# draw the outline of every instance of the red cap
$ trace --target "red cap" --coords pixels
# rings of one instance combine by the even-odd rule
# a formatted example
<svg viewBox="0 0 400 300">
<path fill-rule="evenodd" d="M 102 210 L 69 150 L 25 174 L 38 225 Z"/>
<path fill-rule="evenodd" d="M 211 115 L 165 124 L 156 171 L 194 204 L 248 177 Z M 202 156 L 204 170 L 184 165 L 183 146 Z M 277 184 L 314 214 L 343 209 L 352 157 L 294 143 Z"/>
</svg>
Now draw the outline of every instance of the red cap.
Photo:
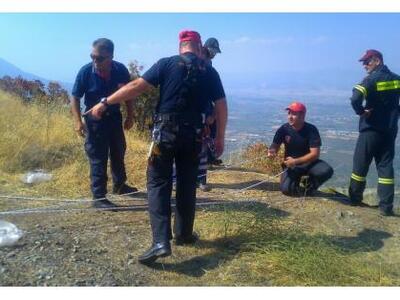
<svg viewBox="0 0 400 300">
<path fill-rule="evenodd" d="M 180 42 L 191 41 L 201 43 L 201 38 L 199 33 L 195 31 L 188 30 L 184 30 L 179 33 L 179 40 Z"/>
<path fill-rule="evenodd" d="M 378 51 L 373 49 L 368 49 L 365 54 L 358 60 L 361 61 L 366 61 L 373 57 L 377 57 L 381 60 L 383 60 L 383 58 L 382 53 Z"/>
<path fill-rule="evenodd" d="M 292 103 L 285 109 L 288 110 L 295 112 L 302 112 L 306 113 L 306 109 L 305 105 L 300 102 L 294 102 Z"/>
</svg>

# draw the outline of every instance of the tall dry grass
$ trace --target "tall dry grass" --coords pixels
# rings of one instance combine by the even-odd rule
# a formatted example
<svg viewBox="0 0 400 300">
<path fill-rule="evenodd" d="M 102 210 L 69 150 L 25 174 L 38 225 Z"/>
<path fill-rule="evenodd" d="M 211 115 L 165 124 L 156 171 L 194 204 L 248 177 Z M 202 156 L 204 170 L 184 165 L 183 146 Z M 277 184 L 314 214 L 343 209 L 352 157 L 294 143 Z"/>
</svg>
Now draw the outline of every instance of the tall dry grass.
<svg viewBox="0 0 400 300">
<path fill-rule="evenodd" d="M 73 121 L 68 107 L 52 106 L 45 103 L 39 104 L 25 104 L 20 99 L 0 91 L 0 146 L 0 188 L 3 192 L 41 196 L 74 197 L 85 197 L 90 196 L 89 179 L 89 165 L 84 150 L 84 139 L 76 135 L 73 129 Z M 147 145 L 144 135 L 131 131 L 126 133 L 127 143 L 126 166 L 129 183 L 139 186 L 144 186 Z M 24 184 L 21 180 L 23 173 L 41 168 L 54 176 L 51 181 L 33 185 Z"/>
</svg>

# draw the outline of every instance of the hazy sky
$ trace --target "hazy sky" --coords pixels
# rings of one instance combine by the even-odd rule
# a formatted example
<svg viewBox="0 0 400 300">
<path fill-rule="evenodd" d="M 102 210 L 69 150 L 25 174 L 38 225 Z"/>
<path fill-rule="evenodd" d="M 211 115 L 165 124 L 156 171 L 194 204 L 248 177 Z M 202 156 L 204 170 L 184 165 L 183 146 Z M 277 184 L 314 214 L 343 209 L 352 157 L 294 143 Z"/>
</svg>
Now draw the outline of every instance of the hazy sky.
<svg viewBox="0 0 400 300">
<path fill-rule="evenodd" d="M 294 13 L 239 13 L 235 14 L 207 13 L 163 13 L 90 14 L 86 13 L 74 14 L 38 14 L 30 13 L 20 14 L 0 13 L 0 34 L 1 38 L 0 57 L 14 64 L 25 71 L 50 79 L 72 82 L 79 68 L 88 62 L 92 41 L 99 37 L 108 37 L 115 42 L 115 59 L 124 63 L 135 59 L 148 68 L 159 58 L 177 53 L 179 31 L 183 29 L 193 29 L 200 32 L 204 41 L 208 37 L 213 36 L 219 39 L 223 54 L 216 56 L 214 65 L 225 79 L 242 78 L 244 82 L 258 81 L 263 76 L 278 77 L 287 72 L 335 72 L 336 76 L 350 72 L 362 75 L 364 71 L 358 62 L 359 58 L 367 48 L 376 48 L 384 53 L 385 62 L 395 71 L 400 72 L 400 39 L 398 33 L 400 14 L 359 14 L 318 13 L 314 14 Z"/>
</svg>

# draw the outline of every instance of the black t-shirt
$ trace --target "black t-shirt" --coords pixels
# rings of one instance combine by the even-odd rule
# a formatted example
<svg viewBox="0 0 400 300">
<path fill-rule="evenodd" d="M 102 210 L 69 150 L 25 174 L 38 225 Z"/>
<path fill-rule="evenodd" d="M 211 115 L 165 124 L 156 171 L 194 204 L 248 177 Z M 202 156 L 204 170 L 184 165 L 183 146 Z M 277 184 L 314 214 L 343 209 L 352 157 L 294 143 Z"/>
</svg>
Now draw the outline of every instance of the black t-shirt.
<svg viewBox="0 0 400 300">
<path fill-rule="evenodd" d="M 172 113 L 176 112 L 176 106 L 179 100 L 181 90 L 187 71 L 182 59 L 179 55 L 175 55 L 175 56 L 163 58 L 153 65 L 142 77 L 147 82 L 156 87 L 160 85 L 160 101 L 158 107 L 158 112 L 163 113 Z M 196 108 L 195 110 L 201 113 L 205 113 L 209 107 L 210 101 L 214 102 L 226 96 L 218 73 L 213 67 L 205 65 L 204 66 L 204 70 L 199 77 L 199 83 L 197 87 L 196 99 L 192 99 L 194 102 L 192 106 Z M 200 60 L 192 53 L 186 53 L 183 55 L 190 57 L 191 60 Z"/>
<path fill-rule="evenodd" d="M 273 142 L 274 144 L 281 145 L 283 142 L 285 146 L 285 157 L 292 156 L 290 157 L 297 158 L 303 156 L 309 153 L 311 148 L 317 148 L 321 146 L 321 140 L 318 129 L 313 125 L 309 123 L 305 122 L 303 127 L 301 130 L 297 131 L 291 126 L 287 123 L 281 126 L 277 131 L 274 137 Z"/>
</svg>

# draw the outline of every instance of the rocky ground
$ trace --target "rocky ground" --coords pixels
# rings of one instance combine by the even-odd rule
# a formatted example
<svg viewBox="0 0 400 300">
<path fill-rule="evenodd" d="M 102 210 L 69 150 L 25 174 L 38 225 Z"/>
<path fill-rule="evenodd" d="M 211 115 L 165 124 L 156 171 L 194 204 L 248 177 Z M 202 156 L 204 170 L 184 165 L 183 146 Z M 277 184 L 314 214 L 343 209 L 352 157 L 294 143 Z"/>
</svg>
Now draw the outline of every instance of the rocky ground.
<svg viewBox="0 0 400 300">
<path fill-rule="evenodd" d="M 226 204 L 198 206 L 195 228 L 202 236 L 197 245 L 184 247 L 173 246 L 173 256 L 158 261 L 151 267 L 140 265 L 136 258 L 150 245 L 151 239 L 150 227 L 146 207 L 145 194 L 136 195 L 134 200 L 114 198 L 122 201 L 117 203 L 129 206 L 134 205 L 135 209 L 117 212 L 103 212 L 90 209 L 90 203 L 42 203 L 43 207 L 53 205 L 53 210 L 64 209 L 66 211 L 41 212 L 13 215 L 1 215 L 1 219 L 15 224 L 26 233 L 13 247 L 0 247 L 0 286 L 149 286 L 182 285 L 233 285 L 224 279 L 223 272 L 232 272 L 232 262 L 240 259 L 240 252 L 229 242 L 219 243 L 211 232 L 209 223 L 215 219 L 213 212 L 234 209 L 246 209 L 244 204 L 256 202 L 263 205 L 289 222 L 312 234 L 322 234 L 330 237 L 343 248 L 356 252 L 365 253 L 366 262 L 372 254 L 375 260 L 377 252 L 383 263 L 396 270 L 400 270 L 400 217 L 381 217 L 376 208 L 364 207 L 352 207 L 342 204 L 339 199 L 327 193 L 321 193 L 314 197 L 290 198 L 282 195 L 278 190 L 276 179 L 252 172 L 221 170 L 209 177 L 214 190 L 207 192 L 198 192 L 198 203 L 217 201 Z M 14 201 L 2 206 L 2 211 L 30 206 L 22 201 Z M 236 285 L 271 285 L 275 282 L 253 282 L 247 278 Z M 243 190 L 261 180 L 266 180 L 262 184 Z M 221 251 L 221 245 L 225 248 Z"/>
</svg>

